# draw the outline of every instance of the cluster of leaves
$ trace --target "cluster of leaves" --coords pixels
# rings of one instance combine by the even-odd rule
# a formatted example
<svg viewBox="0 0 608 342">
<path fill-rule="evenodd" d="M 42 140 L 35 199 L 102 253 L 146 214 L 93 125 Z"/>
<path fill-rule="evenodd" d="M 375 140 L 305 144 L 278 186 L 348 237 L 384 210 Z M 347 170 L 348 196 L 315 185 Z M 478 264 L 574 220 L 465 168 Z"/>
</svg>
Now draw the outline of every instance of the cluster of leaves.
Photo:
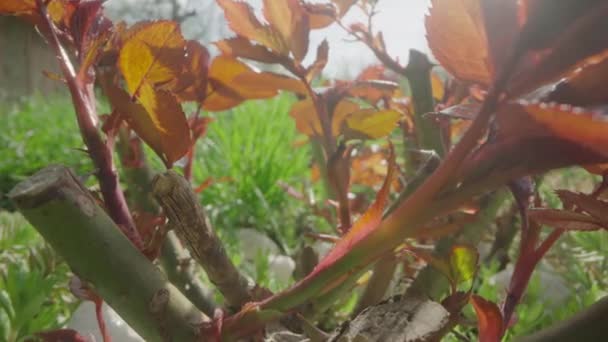
<svg viewBox="0 0 608 342">
<path fill-rule="evenodd" d="M 605 180 L 591 195 L 560 191 L 564 209 L 545 209 L 529 175 L 572 165 L 582 165 L 592 172 L 606 174 L 608 131 L 605 108 L 608 102 L 605 91 L 608 42 L 605 35 L 608 6 L 600 0 L 560 3 L 553 1 L 466 1 L 433 0 L 426 22 L 427 37 L 434 56 L 453 77 L 446 81 L 431 73 L 433 66 L 423 54 L 414 51 L 405 67 L 387 53 L 382 34 L 374 32 L 370 24 L 378 1 L 338 0 L 312 3 L 296 0 L 264 1 L 262 21 L 247 3 L 233 0 L 217 0 L 236 36 L 215 43 L 221 53 L 213 59 L 200 43 L 184 39 L 176 23 L 169 21 L 141 22 L 130 27 L 111 23 L 101 12 L 102 1 L 7 1 L 0 5 L 0 13 L 21 15 L 40 27 L 60 56 L 66 82 L 72 93 L 80 128 L 91 157 L 98 167 L 102 199 L 114 220 L 146 255 L 155 258 L 159 237 L 143 230 L 136 231 L 111 171 L 111 155 L 115 138 L 121 130 L 131 131 L 151 147 L 169 168 L 185 157 L 184 176 L 191 178 L 195 142 L 205 134 L 210 119 L 199 116 L 201 111 L 222 111 L 248 100 L 272 98 L 282 91 L 293 92 L 298 98 L 289 111 L 298 129 L 311 143 L 318 172 L 328 190 L 330 200 L 319 204 L 292 190 L 294 196 L 302 199 L 334 229 L 334 248 L 291 288 L 242 307 L 239 313 L 204 324 L 200 332 L 205 337 L 238 338 L 289 312 L 300 308 L 307 317 L 314 317 L 350 290 L 370 265 L 412 254 L 437 268 L 449 280 L 450 290 L 442 302 L 451 314 L 450 324 L 458 324 L 460 311 L 470 301 L 478 316 L 480 341 L 496 341 L 503 337 L 536 265 L 565 230 L 605 230 L 607 202 L 600 197 L 608 184 Z M 474 294 L 473 280 L 477 277 L 479 258 L 473 246 L 451 243 L 447 256 L 428 253 L 416 246 L 415 240 L 434 241 L 457 232 L 484 213 L 484 205 L 475 197 L 509 183 L 522 218 L 519 253 L 503 307 Z M 305 66 L 303 61 L 310 51 L 309 32 L 336 24 L 373 51 L 383 65 L 367 68 L 354 81 L 328 80 L 321 89 L 313 85 L 327 63 L 330 48 L 326 40 L 316 47 L 315 61 Z M 399 125 L 406 162 L 399 169 L 392 143 L 385 144 L 385 178 L 364 167 L 379 160 L 367 141 L 390 136 Z M 111 104 L 112 112 L 103 118 L 103 137 L 98 133 L 91 88 L 97 81 Z M 351 193 L 355 182 L 380 187 L 372 204 L 365 209 Z M 368 23 L 344 24 L 344 14 L 356 7 L 369 17 Z M 242 60 L 280 66 L 283 73 L 259 72 Z M 385 212 L 392 188 L 398 188 L 402 193 Z M 74 71 L 63 46 L 70 47 L 78 66 Z M 193 101 L 198 109 L 188 116 L 181 105 Z M 397 84 L 403 78 L 408 80 L 410 92 L 406 94 Z M 543 224 L 555 227 L 546 237 L 541 233 Z M 137 166 L 144 158 L 138 155 L 130 163 Z M 435 170 L 430 160 L 442 158 Z M 420 157 L 430 150 L 430 159 Z"/>
</svg>

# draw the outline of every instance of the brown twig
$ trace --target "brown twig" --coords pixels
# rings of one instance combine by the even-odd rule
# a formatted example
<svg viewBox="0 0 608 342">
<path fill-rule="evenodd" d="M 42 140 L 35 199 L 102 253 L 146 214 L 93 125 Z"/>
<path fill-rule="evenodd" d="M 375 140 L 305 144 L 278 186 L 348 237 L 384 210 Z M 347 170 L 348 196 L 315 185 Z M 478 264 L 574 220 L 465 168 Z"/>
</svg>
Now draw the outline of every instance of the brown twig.
<svg viewBox="0 0 608 342">
<path fill-rule="evenodd" d="M 252 294 L 253 285 L 247 279 L 236 267 L 229 258 L 220 240 L 214 231 L 203 208 L 200 203 L 189 182 L 184 177 L 171 170 L 165 173 L 157 175 L 154 180 L 152 186 L 155 197 L 163 209 L 165 214 L 177 235 L 186 246 L 194 258 L 205 270 L 210 280 L 224 296 L 230 307 L 237 309 L 254 298 Z"/>
</svg>

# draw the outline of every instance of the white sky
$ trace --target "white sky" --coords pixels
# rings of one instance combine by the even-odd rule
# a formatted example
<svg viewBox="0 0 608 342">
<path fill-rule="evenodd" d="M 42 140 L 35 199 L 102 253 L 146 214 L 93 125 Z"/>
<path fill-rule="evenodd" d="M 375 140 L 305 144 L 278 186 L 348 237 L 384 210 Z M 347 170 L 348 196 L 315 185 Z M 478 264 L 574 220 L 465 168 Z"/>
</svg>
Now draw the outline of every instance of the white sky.
<svg viewBox="0 0 608 342">
<path fill-rule="evenodd" d="M 407 62 L 409 51 L 411 47 L 428 53 L 424 27 L 424 19 L 430 0 L 380 0 L 377 8 L 378 12 L 373 23 L 375 32 L 382 31 L 390 55 L 398 58 L 403 64 Z M 338 25 L 333 25 L 325 29 L 313 31 L 311 38 L 311 49 L 308 56 L 307 61 L 313 60 L 317 46 L 325 37 L 329 41 L 330 51 L 330 58 L 324 73 L 333 76 L 344 77 L 353 76 L 364 67 L 370 64 L 377 63 L 375 56 L 371 53 L 367 47 L 360 43 L 347 41 L 348 36 Z M 346 24 L 367 20 L 357 8 L 353 7 L 344 19 Z M 248 2 L 258 9 L 261 8 L 262 0 L 249 0 Z"/>
<path fill-rule="evenodd" d="M 430 0 L 380 0 L 377 9 L 380 13 L 376 15 L 374 22 L 374 30 L 383 32 L 389 54 L 398 58 L 404 65 L 407 61 L 409 49 L 414 48 L 428 53 L 424 27 L 424 19 Z M 314 31 L 311 37 L 311 46 L 307 61 L 311 61 L 315 57 L 316 47 L 324 38 L 328 39 L 330 47 L 330 58 L 324 73 L 330 76 L 336 76 L 342 78 L 353 77 L 365 66 L 377 62 L 372 53 L 363 44 L 346 41 L 347 34 L 335 24 L 325 29 Z M 225 24 L 221 22 L 223 13 L 214 0 L 180 0 L 186 7 L 198 9 L 199 16 L 189 19 L 184 25 L 184 32 L 188 37 L 188 32 L 200 30 L 201 25 L 208 24 L 205 30 L 207 34 L 203 43 L 209 43 L 207 39 L 215 40 L 219 38 L 217 34 L 227 37 L 232 35 Z M 129 15 L 120 9 L 121 4 L 130 4 L 132 9 L 138 10 L 137 3 L 142 4 L 142 0 L 111 0 L 106 5 L 110 10 L 114 9 L 115 15 L 128 19 Z M 364 15 L 354 6 L 343 21 L 348 24 L 365 20 Z M 260 11 L 263 0 L 244 0 Z M 311 0 L 315 2 L 328 0 Z M 210 1 L 213 8 L 208 7 Z"/>
</svg>

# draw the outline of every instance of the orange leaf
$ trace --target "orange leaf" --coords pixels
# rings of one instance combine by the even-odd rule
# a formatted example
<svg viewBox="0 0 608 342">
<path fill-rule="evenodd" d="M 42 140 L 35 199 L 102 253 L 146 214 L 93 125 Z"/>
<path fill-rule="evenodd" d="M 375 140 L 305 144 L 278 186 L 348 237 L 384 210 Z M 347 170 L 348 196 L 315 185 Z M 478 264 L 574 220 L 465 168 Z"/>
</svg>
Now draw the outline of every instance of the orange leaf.
<svg viewBox="0 0 608 342">
<path fill-rule="evenodd" d="M 224 54 L 236 57 L 240 57 L 249 59 L 264 63 L 272 64 L 281 62 L 282 57 L 277 55 L 262 45 L 253 44 L 247 39 L 239 36 L 219 41 L 214 43 L 220 51 Z"/>
<path fill-rule="evenodd" d="M 503 320 L 501 312 L 495 303 L 489 301 L 478 295 L 472 295 L 470 300 L 475 310 L 478 320 L 478 327 L 479 333 L 478 337 L 480 342 L 499 342 L 501 339 L 503 331 Z"/>
<path fill-rule="evenodd" d="M 309 17 L 303 13 L 302 10 L 298 3 L 298 11 L 294 10 L 294 15 L 297 16 L 297 20 L 294 20 L 294 26 L 292 34 L 289 40 L 290 49 L 295 59 L 300 62 L 304 59 L 307 54 L 309 45 L 309 35 L 310 31 L 309 22 Z"/>
<path fill-rule="evenodd" d="M 179 77 L 185 57 L 185 42 L 181 34 L 177 23 L 169 21 L 159 21 L 142 24 L 133 29 L 134 31 L 124 43 L 120 51 L 118 64 L 126 83 L 126 87 L 131 95 L 135 95 L 144 83 L 149 83 L 155 86 L 167 83 Z"/>
<path fill-rule="evenodd" d="M 335 21 L 338 16 L 337 9 L 335 5 L 328 3 L 304 3 L 304 8 L 307 14 L 309 19 L 310 29 L 319 29 L 324 28 L 330 25 Z"/>
<path fill-rule="evenodd" d="M 253 40 L 281 54 L 285 54 L 289 51 L 286 42 L 279 32 L 268 26 L 263 24 L 257 19 L 251 6 L 245 2 L 230 0 L 217 0 L 217 2 L 224 11 L 226 19 L 231 29 L 240 36 Z"/>
<path fill-rule="evenodd" d="M 36 1 L 34 0 L 4 0 L 0 2 L 0 14 L 9 15 L 30 14 L 36 10 L 37 10 Z"/>
<path fill-rule="evenodd" d="M 253 71 L 250 67 L 234 58 L 226 56 L 218 56 L 213 60 L 209 69 L 209 88 L 207 97 L 203 105 L 203 108 L 210 111 L 219 111 L 228 109 L 233 107 L 248 99 L 258 98 L 257 99 L 274 97 L 277 93 L 276 89 L 262 89 L 243 86 L 234 81 L 236 77 L 245 73 L 252 73 Z"/>
<path fill-rule="evenodd" d="M 276 93 L 277 90 L 286 90 L 301 95 L 305 95 L 307 92 L 305 85 L 299 80 L 286 76 L 270 72 L 258 72 L 252 71 L 243 73 L 235 77 L 234 81 L 237 85 L 234 89 L 250 89 L 265 90 Z M 250 91 L 242 92 L 243 96 L 250 98 L 244 94 Z"/>
<path fill-rule="evenodd" d="M 457 78 L 464 81 L 469 81 L 489 85 L 494 77 L 494 66 L 491 62 L 481 8 L 478 0 L 432 0 L 432 7 L 426 19 L 426 27 L 428 43 L 434 55 L 445 69 Z"/>
<path fill-rule="evenodd" d="M 388 171 L 383 186 L 377 194 L 374 203 L 368 209 L 351 228 L 336 244 L 333 248 L 315 268 L 308 277 L 312 277 L 330 265 L 347 253 L 356 243 L 364 239 L 378 227 L 382 220 L 382 215 L 390 194 L 390 187 L 396 174 L 397 167 L 396 166 L 394 150 L 391 146 Z"/>
</svg>

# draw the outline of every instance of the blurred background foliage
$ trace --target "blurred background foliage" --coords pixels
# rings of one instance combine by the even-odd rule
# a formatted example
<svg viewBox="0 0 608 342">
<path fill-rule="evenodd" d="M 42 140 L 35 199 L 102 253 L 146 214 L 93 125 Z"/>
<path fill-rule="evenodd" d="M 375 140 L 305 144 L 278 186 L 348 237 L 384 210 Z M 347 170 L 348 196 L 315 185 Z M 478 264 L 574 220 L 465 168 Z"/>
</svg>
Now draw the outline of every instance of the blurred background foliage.
<svg viewBox="0 0 608 342">
<path fill-rule="evenodd" d="M 305 239 L 302 233 L 306 226 L 322 227 L 325 222 L 311 218 L 310 208 L 286 193 L 278 182 L 283 182 L 302 192 L 311 185 L 310 144 L 298 145 L 302 138 L 296 131 L 288 110 L 294 98 L 284 95 L 268 101 L 250 101 L 233 110 L 214 114 L 206 137 L 199 142 L 193 180 L 195 186 L 212 177 L 216 180 L 199 195 L 234 261 L 243 266 L 242 248 L 250 241 L 240 241 L 237 232 L 243 228 L 251 228 L 265 233 L 278 245 L 282 253 L 293 256 L 296 247 Z M 0 213 L 0 340 L 19 341 L 35 332 L 63 326 L 78 303 L 68 291 L 69 269 L 49 248 L 31 226 L 17 213 L 10 212 L 11 207 L 4 196 Z M 605 295 L 607 286 L 604 276 L 608 265 L 608 236 L 601 232 L 570 232 L 561 238 L 536 273 L 522 304 L 517 307 L 517 321 L 507 338 L 532 332 L 570 316 Z M 0 137 L 0 189 L 5 193 L 18 182 L 48 163 L 63 163 L 72 167 L 84 178 L 89 178 L 93 168 L 84 153 L 69 100 L 61 97 L 51 98 L 36 97 L 0 112 L 0 126 L 8 127 Z M 555 187 L 587 192 L 596 180 L 579 167 L 552 172 L 545 177 L 540 187 L 542 197 L 550 206 L 559 207 L 560 203 L 554 192 Z M 476 292 L 488 299 L 500 301 L 505 292 L 500 269 L 495 261 L 482 264 Z M 269 272 L 269 259 L 261 253 L 244 269 L 262 285 L 276 291 L 290 284 L 277 282 Z M 476 325 L 473 313 L 468 310 L 469 325 L 462 325 L 445 339 L 456 341 L 475 336 Z M 354 290 L 352 296 L 344 300 L 334 314 L 349 313 L 359 293 Z M 493 227 L 484 233 L 484 243 L 491 244 L 496 232 Z M 515 259 L 518 243 L 514 240 L 508 251 L 510 261 Z M 552 295 L 546 290 L 550 284 L 557 292 Z M 321 185 L 312 185 L 311 190 L 320 192 Z M 163 166 L 153 160 L 152 164 L 159 169 Z"/>
</svg>

